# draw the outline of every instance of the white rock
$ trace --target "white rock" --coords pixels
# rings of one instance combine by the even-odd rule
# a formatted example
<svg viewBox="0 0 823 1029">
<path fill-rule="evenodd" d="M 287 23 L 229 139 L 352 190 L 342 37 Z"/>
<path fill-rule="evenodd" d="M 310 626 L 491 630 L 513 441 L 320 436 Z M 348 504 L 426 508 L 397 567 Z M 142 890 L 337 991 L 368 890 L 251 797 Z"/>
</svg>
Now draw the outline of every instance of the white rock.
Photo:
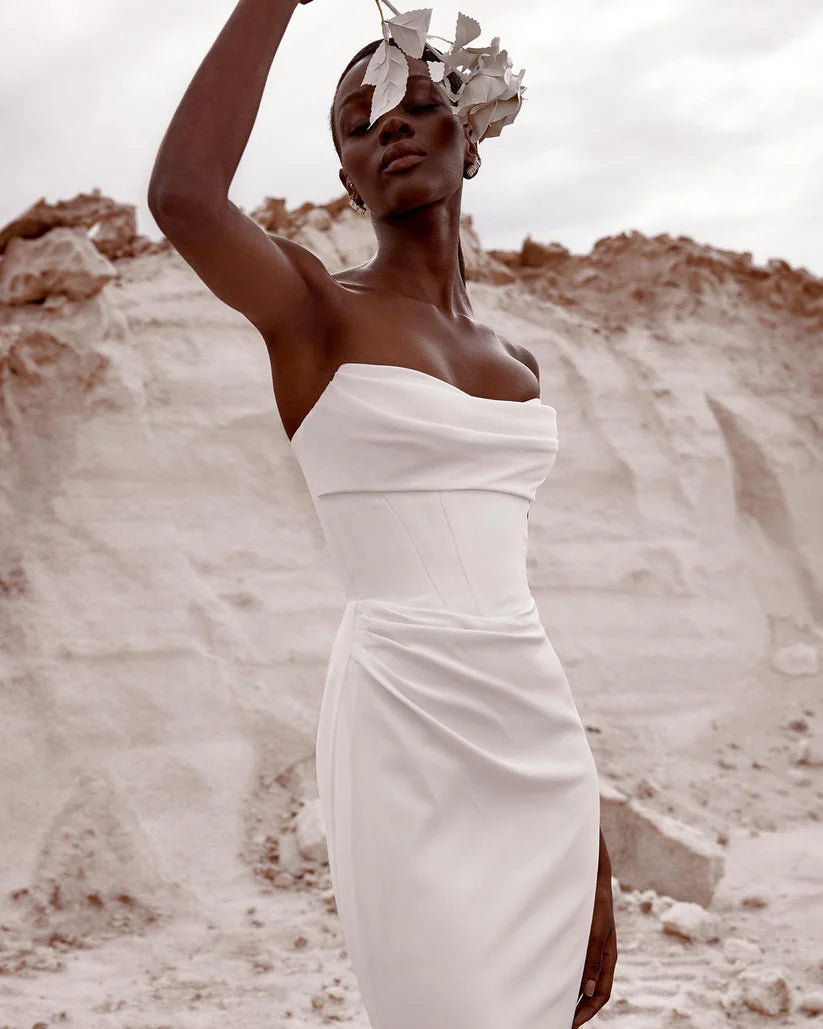
<svg viewBox="0 0 823 1029">
<path fill-rule="evenodd" d="M 773 654 L 771 663 L 773 668 L 785 675 L 793 677 L 812 675 L 817 674 L 819 667 L 819 657 L 817 649 L 813 646 L 802 642 L 798 642 L 789 646 L 781 648 Z"/>
<path fill-rule="evenodd" d="M 715 919 L 699 905 L 691 902 L 676 902 L 661 917 L 661 925 L 664 932 L 672 935 L 676 935 L 691 941 L 707 942 L 718 938 Z"/>
<path fill-rule="evenodd" d="M 798 1010 L 803 1013 L 809 1015 L 818 1015 L 823 1014 L 823 991 L 815 991 L 806 994 L 801 998 L 798 1004 Z"/>
<path fill-rule="evenodd" d="M 328 860 L 326 837 L 321 814 L 319 797 L 304 804 L 295 820 L 297 845 L 301 854 L 306 858 L 313 861 L 322 862 Z"/>
<path fill-rule="evenodd" d="M 649 807 L 605 782 L 600 783 L 600 794 L 602 831 L 622 884 L 637 889 L 651 889 L 657 894 L 672 897 L 679 901 L 696 903 L 705 907 L 710 904 L 716 885 L 724 874 L 725 854 L 720 846 L 695 827 Z M 645 779 L 655 789 L 658 784 Z"/>
<path fill-rule="evenodd" d="M 798 741 L 795 747 L 792 760 L 794 765 L 817 766 L 823 765 L 823 749 L 817 740 L 813 741 L 805 738 Z"/>
<path fill-rule="evenodd" d="M 765 1015 L 775 1016 L 790 1011 L 790 998 L 788 986 L 781 971 L 774 969 L 755 969 L 742 972 L 737 980 L 741 987 L 743 1003 L 752 1010 Z"/>
</svg>

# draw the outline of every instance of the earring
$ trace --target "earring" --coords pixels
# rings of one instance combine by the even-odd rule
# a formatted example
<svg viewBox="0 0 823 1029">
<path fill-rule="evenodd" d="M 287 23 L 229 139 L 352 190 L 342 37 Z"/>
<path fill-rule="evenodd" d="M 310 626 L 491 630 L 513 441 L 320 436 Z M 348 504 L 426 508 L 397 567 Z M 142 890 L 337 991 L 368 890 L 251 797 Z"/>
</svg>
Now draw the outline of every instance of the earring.
<svg viewBox="0 0 823 1029">
<path fill-rule="evenodd" d="M 480 158 L 478 155 L 472 164 L 465 169 L 464 170 L 464 177 L 471 179 L 476 175 L 482 163 Z"/>
<path fill-rule="evenodd" d="M 352 196 L 350 196 L 349 203 L 352 208 L 357 214 L 365 216 L 367 214 L 367 210 L 364 205 L 361 205 L 356 202 Z"/>
</svg>

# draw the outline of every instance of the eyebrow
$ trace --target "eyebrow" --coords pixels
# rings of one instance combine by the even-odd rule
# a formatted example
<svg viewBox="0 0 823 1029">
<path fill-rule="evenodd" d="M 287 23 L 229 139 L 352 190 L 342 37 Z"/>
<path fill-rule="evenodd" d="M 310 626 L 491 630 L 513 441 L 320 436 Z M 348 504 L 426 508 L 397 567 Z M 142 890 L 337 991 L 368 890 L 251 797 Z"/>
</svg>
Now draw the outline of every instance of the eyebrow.
<svg viewBox="0 0 823 1029">
<path fill-rule="evenodd" d="M 374 90 L 375 86 L 366 86 L 358 89 L 349 94 L 341 103 L 337 112 L 341 115 L 343 109 L 347 104 L 360 98 Z M 409 75 L 407 81 L 423 79 L 427 80 L 433 85 L 435 84 L 428 73 L 416 73 Z"/>
</svg>

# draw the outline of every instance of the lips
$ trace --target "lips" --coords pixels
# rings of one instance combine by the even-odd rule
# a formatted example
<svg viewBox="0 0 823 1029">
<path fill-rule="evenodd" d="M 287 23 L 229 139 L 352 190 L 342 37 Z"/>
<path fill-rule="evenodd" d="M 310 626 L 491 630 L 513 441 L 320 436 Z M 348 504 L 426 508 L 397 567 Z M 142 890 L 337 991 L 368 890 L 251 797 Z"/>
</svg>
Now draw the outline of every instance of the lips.
<svg viewBox="0 0 823 1029">
<path fill-rule="evenodd" d="M 383 156 L 380 167 L 382 171 L 394 160 L 400 157 L 411 155 L 418 155 L 425 156 L 425 151 L 414 144 L 410 142 L 398 142 L 388 147 Z"/>
</svg>

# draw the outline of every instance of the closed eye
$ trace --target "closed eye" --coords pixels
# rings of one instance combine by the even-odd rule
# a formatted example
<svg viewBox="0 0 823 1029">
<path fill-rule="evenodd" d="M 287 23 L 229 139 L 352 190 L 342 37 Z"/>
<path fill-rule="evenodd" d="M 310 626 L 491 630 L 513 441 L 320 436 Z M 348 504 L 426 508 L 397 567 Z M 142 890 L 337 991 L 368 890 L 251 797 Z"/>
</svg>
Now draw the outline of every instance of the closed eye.
<svg viewBox="0 0 823 1029">
<path fill-rule="evenodd" d="M 351 131 L 348 135 L 356 135 L 361 134 L 368 129 L 368 123 L 364 123 L 364 124 L 353 129 Z M 436 108 L 438 104 L 429 104 L 411 108 L 412 111 L 422 111 Z"/>
</svg>

